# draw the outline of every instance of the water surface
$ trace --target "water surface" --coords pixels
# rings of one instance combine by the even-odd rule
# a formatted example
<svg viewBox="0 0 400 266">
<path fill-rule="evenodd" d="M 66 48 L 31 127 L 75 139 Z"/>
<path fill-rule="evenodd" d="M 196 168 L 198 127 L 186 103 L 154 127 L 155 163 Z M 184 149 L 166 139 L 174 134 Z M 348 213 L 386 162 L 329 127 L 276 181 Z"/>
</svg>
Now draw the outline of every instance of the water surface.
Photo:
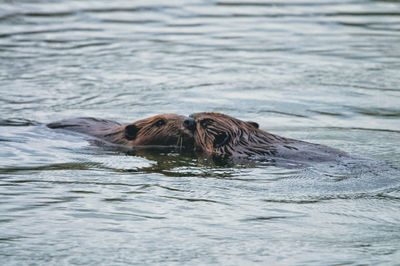
<svg viewBox="0 0 400 266">
<path fill-rule="evenodd" d="M 400 261 L 400 174 L 383 167 L 385 160 L 396 167 L 400 167 L 400 2 L 356 0 L 321 1 L 313 0 L 285 1 L 41 1 L 20 0 L 0 2 L 0 261 L 2 265 L 48 264 L 107 265 L 150 265 L 157 264 L 180 265 L 361 265 L 394 265 Z M 174 153 L 128 155 L 94 146 L 83 137 L 75 134 L 61 134 L 46 128 L 41 123 L 77 116 L 93 116 L 127 122 L 159 113 L 188 114 L 202 111 L 219 111 L 247 120 L 257 121 L 263 129 L 285 136 L 328 145 L 371 160 L 377 164 L 361 173 L 328 171 L 317 166 L 307 169 L 285 168 L 262 164 L 240 165 L 215 165 L 195 157 Z"/>
</svg>

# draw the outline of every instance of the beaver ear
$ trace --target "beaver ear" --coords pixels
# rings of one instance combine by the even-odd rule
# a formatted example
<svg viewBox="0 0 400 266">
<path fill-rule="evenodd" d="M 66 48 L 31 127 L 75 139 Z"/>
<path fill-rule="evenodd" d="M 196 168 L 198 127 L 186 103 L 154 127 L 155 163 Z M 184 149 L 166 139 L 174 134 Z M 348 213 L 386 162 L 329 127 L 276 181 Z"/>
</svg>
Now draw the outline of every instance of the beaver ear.
<svg viewBox="0 0 400 266">
<path fill-rule="evenodd" d="M 259 124 L 255 122 L 251 121 L 247 121 L 247 123 L 258 129 L 259 128 Z"/>
<path fill-rule="evenodd" d="M 125 128 L 124 133 L 126 139 L 131 140 L 135 139 L 137 134 L 139 130 L 139 129 L 136 125 L 132 124 L 131 125 L 127 125 Z"/>
</svg>

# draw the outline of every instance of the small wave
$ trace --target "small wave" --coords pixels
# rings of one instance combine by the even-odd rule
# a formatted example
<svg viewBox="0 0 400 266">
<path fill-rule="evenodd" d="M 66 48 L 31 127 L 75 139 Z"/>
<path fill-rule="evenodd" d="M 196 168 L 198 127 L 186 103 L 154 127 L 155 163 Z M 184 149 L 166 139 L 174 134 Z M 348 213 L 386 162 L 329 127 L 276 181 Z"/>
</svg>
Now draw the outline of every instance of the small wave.
<svg viewBox="0 0 400 266">
<path fill-rule="evenodd" d="M 31 126 L 40 125 L 40 123 L 36 121 L 22 118 L 11 118 L 7 119 L 0 119 L 0 126 Z"/>
<path fill-rule="evenodd" d="M 201 202 L 212 203 L 216 203 L 226 205 L 230 205 L 230 204 L 223 202 L 209 199 L 197 198 L 188 198 L 172 196 L 162 196 L 165 198 L 180 200 L 191 202 Z"/>
<path fill-rule="evenodd" d="M 370 131 L 385 132 L 387 132 L 400 133 L 400 130 L 385 129 L 361 127 L 334 127 L 330 126 L 332 127 L 314 127 L 312 128 L 319 129 L 323 129 L 321 128 L 327 129 L 342 130 L 346 131 L 351 130 Z"/>
<path fill-rule="evenodd" d="M 32 35 L 39 34 L 58 33 L 77 32 L 83 32 L 88 31 L 92 32 L 101 31 L 101 29 L 89 28 L 85 28 L 81 27 L 79 28 L 67 28 L 47 29 L 38 30 L 24 31 L 20 31 L 5 33 L 0 33 L 0 38 L 4 38 L 16 36 L 21 35 Z"/>
</svg>

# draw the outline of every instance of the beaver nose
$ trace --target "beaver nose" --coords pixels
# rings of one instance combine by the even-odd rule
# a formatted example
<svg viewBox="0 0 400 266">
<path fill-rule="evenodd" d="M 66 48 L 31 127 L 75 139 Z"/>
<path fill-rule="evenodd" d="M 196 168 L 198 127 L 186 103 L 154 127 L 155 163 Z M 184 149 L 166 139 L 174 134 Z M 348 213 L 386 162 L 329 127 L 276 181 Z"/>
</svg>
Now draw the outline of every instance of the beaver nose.
<svg viewBox="0 0 400 266">
<path fill-rule="evenodd" d="M 194 119 L 193 118 L 189 118 L 185 120 L 184 119 L 183 125 L 188 129 L 192 131 L 196 130 L 195 129 L 196 123 Z"/>
</svg>

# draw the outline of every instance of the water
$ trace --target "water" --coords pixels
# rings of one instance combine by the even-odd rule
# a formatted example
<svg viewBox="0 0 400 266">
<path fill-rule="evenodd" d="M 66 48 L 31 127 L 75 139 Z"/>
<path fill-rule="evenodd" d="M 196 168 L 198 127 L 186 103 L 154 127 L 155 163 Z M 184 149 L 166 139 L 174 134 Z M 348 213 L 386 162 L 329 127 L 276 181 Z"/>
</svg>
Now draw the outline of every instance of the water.
<svg viewBox="0 0 400 266">
<path fill-rule="evenodd" d="M 400 172 L 385 170 L 384 161 L 400 167 L 400 1 L 341 0 L 335 1 L 85 1 L 20 0 L 0 2 L 0 261 L 2 265 L 61 265 L 65 264 L 88 265 L 150 265 L 154 264 L 181 265 L 396 265 L 400 260 Z M 257 121 L 263 129 L 285 136 L 329 145 L 369 159 L 377 164 L 359 175 L 349 173 L 328 175 L 318 166 L 308 169 L 290 169 L 259 164 L 229 166 L 209 164 L 202 159 L 175 153 L 126 155 L 91 145 L 84 137 L 72 134 L 60 134 L 44 127 L 41 123 L 77 116 L 92 116 L 121 121 L 131 121 L 158 113 L 188 114 L 202 111 L 220 111 L 243 119 Z"/>
</svg>

